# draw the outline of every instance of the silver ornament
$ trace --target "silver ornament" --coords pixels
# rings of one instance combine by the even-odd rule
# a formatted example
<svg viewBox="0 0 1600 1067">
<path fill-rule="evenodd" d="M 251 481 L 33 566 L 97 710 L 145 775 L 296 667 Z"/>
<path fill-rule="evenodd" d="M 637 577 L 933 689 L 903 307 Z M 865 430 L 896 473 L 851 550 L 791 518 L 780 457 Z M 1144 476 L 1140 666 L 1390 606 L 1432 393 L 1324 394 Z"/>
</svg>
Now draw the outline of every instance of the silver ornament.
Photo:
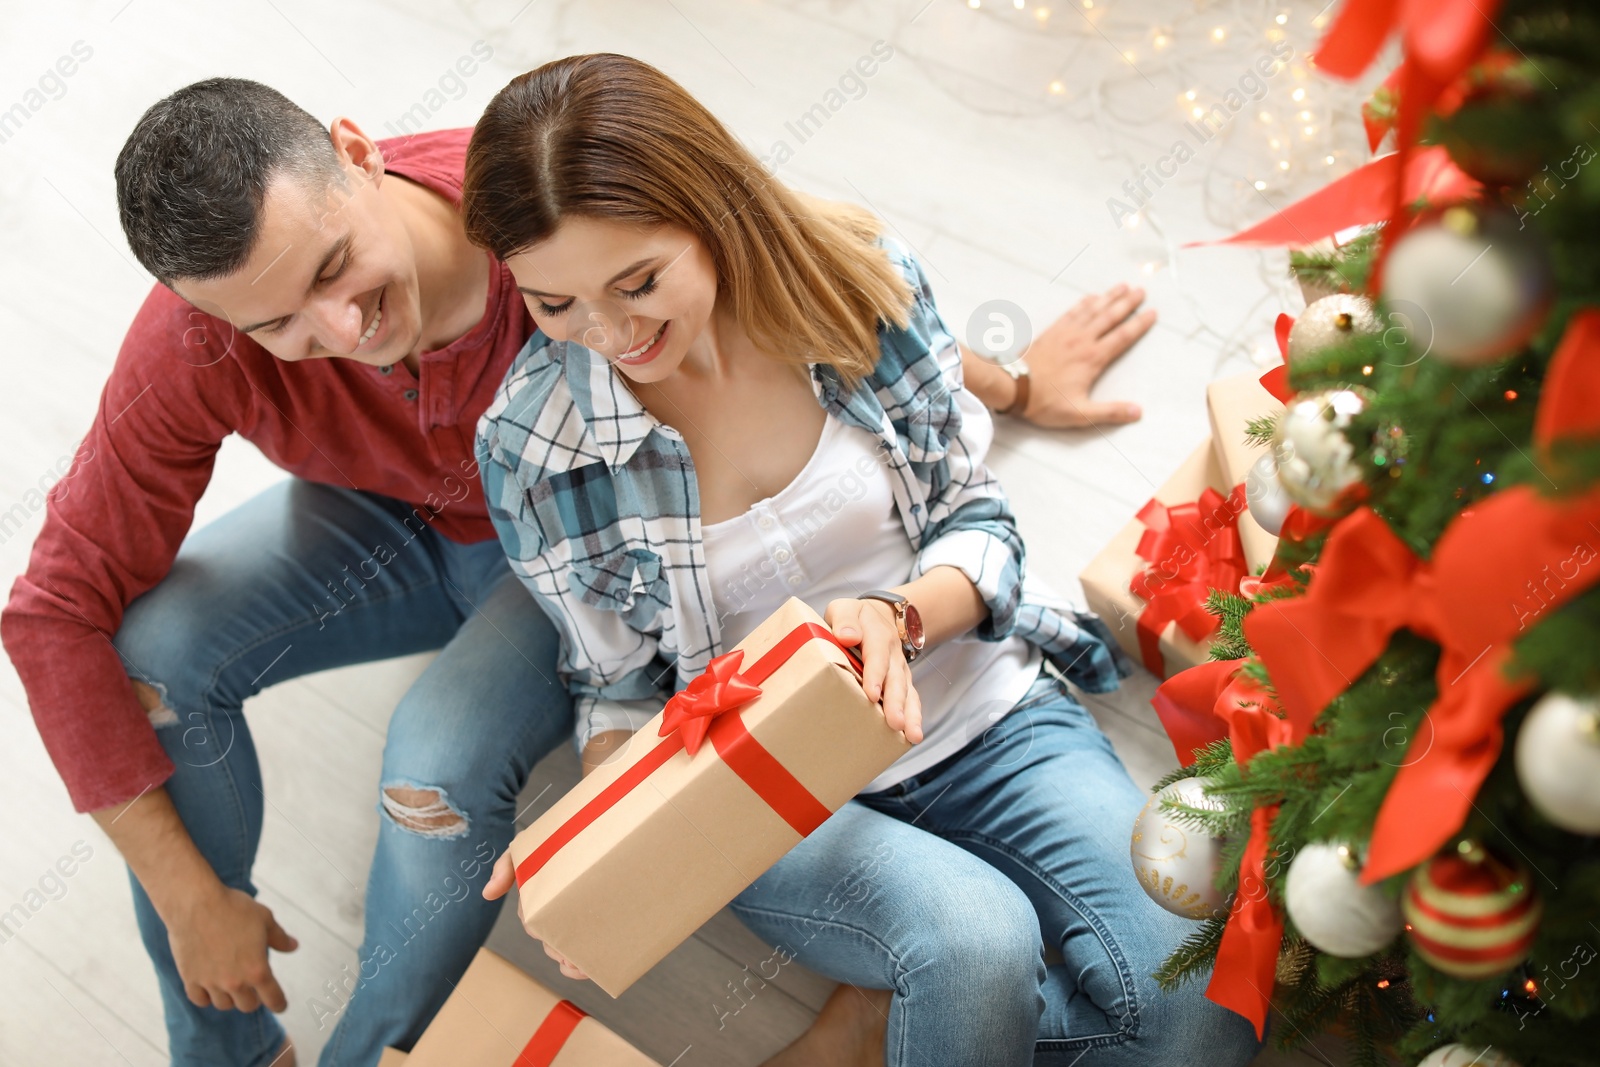
<svg viewBox="0 0 1600 1067">
<path fill-rule="evenodd" d="M 1245 481 L 1247 506 L 1250 515 L 1259 526 L 1273 536 L 1279 536 L 1289 508 L 1294 504 L 1277 478 L 1277 465 L 1273 454 L 1269 452 L 1261 456 L 1248 470 Z"/>
<path fill-rule="evenodd" d="M 1532 230 L 1522 229 L 1513 214 L 1500 208 L 1478 208 L 1460 205 L 1445 209 L 1434 221 L 1423 223 L 1400 238 L 1386 260 L 1382 293 L 1385 306 L 1410 334 L 1411 359 L 1432 355 L 1454 365 L 1476 365 L 1512 355 L 1537 331 L 1550 305 L 1553 292 L 1553 273 L 1545 246 Z"/>
<path fill-rule="evenodd" d="M 1168 798 L 1191 807 L 1222 810 L 1222 803 L 1204 795 L 1202 778 L 1191 777 L 1174 782 L 1153 796 L 1135 820 L 1130 841 L 1130 857 L 1142 889 L 1167 911 L 1193 919 L 1203 919 L 1225 912 L 1229 899 L 1215 888 L 1215 879 L 1221 859 L 1221 841 L 1161 810 L 1162 801 Z"/>
<path fill-rule="evenodd" d="M 1600 703 L 1592 699 L 1580 700 L 1556 691 L 1543 696 L 1532 708 L 1519 729 L 1516 742 L 1515 761 L 1519 782 L 1532 804 L 1553 823 L 1575 834 L 1600 835 Z"/>
<path fill-rule="evenodd" d="M 1380 887 L 1362 885 L 1359 880 L 1359 865 L 1348 846 L 1317 842 L 1302 849 L 1291 862 L 1285 882 L 1285 907 L 1298 930 L 1320 951 L 1340 958 L 1358 958 L 1370 955 L 1390 944 L 1402 929 L 1404 921 L 1399 902 L 1385 894 Z"/>
<path fill-rule="evenodd" d="M 1280 485 L 1294 502 L 1318 514 L 1338 514 L 1346 500 L 1348 491 L 1362 481 L 1363 472 L 1354 462 L 1355 449 L 1344 433 L 1353 418 L 1366 409 L 1368 391 L 1349 387 L 1305 394 L 1292 398 L 1275 429 L 1271 454 L 1277 465 Z"/>
<path fill-rule="evenodd" d="M 1489 1047 L 1474 1048 L 1458 1043 L 1454 1043 L 1436 1048 L 1419 1062 L 1418 1067 L 1519 1067 L 1514 1061 Z"/>
<path fill-rule="evenodd" d="M 1290 329 L 1287 339 L 1287 358 L 1291 364 L 1325 349 L 1339 345 L 1356 336 L 1375 335 L 1382 332 L 1382 325 L 1370 300 L 1357 294 L 1340 293 L 1324 297 L 1309 305 Z"/>
</svg>

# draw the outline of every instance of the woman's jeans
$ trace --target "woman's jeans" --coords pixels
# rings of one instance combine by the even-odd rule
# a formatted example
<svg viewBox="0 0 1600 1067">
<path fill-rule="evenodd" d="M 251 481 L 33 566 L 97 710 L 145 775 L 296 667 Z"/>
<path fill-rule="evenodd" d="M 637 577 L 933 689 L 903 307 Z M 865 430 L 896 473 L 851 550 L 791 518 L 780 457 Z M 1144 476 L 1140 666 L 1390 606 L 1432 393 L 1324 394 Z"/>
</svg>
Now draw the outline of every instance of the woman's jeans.
<svg viewBox="0 0 1600 1067">
<path fill-rule="evenodd" d="M 732 902 L 740 919 L 775 948 L 775 967 L 791 958 L 837 981 L 892 991 L 885 1060 L 890 1067 L 1076 1067 L 1245 1064 L 1259 1046 L 1250 1023 L 1203 998 L 1203 982 L 1163 993 L 1150 975 L 1197 924 L 1164 911 L 1142 892 L 1129 859 L 1130 827 L 1145 801 L 1091 717 L 1053 676 L 1043 673 L 1019 705 L 959 753 L 896 786 L 852 800 Z M 1045 945 L 1059 951 L 1064 963 L 1044 964 Z"/>
<path fill-rule="evenodd" d="M 333 1030 L 320 1063 L 371 1067 L 387 1044 L 409 1049 L 485 940 L 500 907 L 479 895 L 494 860 L 510 841 L 517 797 L 535 763 L 572 733 L 569 695 L 556 677 L 558 636 L 543 612 L 511 572 L 497 540 L 462 546 L 437 534 L 411 506 L 373 494 L 292 480 L 274 487 L 187 538 L 168 577 L 132 604 L 114 641 L 132 677 L 161 697 L 152 717 L 176 771 L 164 785 L 198 848 L 226 885 L 254 894 L 251 873 L 268 798 L 241 704 L 264 687 L 313 671 L 442 649 L 396 707 L 387 734 L 378 793 L 381 826 L 366 888 L 365 934 L 357 965 L 322 989 L 286 989 L 290 999 Z M 195 1007 L 185 995 L 163 924 L 136 878 L 132 889 L 141 933 L 160 979 L 173 1064 L 185 1067 L 266 1067 L 283 1042 L 284 1029 L 266 1008 L 247 1013 Z M 306 753 L 306 762 L 342 775 L 365 773 L 335 753 Z M 338 856 L 329 861 L 349 870 L 358 857 Z M 315 777 L 302 768 L 298 781 L 314 787 Z"/>
</svg>

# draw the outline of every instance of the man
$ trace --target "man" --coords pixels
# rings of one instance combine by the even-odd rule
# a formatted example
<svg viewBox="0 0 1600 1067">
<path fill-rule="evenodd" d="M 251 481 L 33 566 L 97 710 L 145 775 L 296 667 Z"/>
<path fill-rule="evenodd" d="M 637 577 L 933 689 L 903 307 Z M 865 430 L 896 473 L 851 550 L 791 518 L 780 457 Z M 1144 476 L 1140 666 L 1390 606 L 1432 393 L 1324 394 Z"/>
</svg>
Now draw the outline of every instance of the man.
<svg viewBox="0 0 1600 1067">
<path fill-rule="evenodd" d="M 322 1056 L 322 1064 L 373 1064 L 385 1044 L 409 1049 L 487 934 L 496 910 L 475 890 L 510 837 L 516 797 L 534 763 L 571 732 L 571 710 L 554 670 L 558 635 L 507 567 L 487 516 L 472 454 L 474 425 L 532 327 L 506 268 L 467 243 L 457 209 L 468 130 L 447 131 L 377 144 L 346 118 L 325 127 L 272 89 L 245 80 L 215 79 L 183 88 L 145 113 L 116 161 L 119 208 L 129 247 L 158 281 L 132 323 L 89 432 L 48 508 L 45 524 L 0 625 L 45 743 L 79 810 L 89 811 L 128 861 L 140 931 L 160 977 L 174 1064 L 290 1066 L 294 1054 L 274 1013 L 287 1008 L 267 955 L 296 942 L 255 899 L 251 873 L 266 796 L 241 704 L 265 686 L 317 670 L 437 648 L 441 653 L 393 711 L 378 793 L 382 821 L 369 879 L 358 983 Z M 1091 406 L 1086 393 L 1101 369 L 1149 327 L 1153 314 L 1132 315 L 1143 293 L 1123 290 L 1081 302 L 1027 351 L 1036 381 L 1026 396 L 1003 370 L 969 359 L 974 391 L 989 404 L 1048 422 L 1136 419 L 1127 406 Z M 237 432 L 293 476 L 192 535 L 189 530 L 221 440 Z"/>
</svg>

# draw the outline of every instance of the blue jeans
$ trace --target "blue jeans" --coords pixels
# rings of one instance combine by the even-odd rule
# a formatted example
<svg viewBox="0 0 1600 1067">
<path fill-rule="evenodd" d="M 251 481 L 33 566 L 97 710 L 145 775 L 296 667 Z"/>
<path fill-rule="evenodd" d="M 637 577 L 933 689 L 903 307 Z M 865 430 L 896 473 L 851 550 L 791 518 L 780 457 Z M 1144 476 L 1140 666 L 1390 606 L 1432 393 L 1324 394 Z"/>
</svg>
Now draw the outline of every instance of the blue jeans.
<svg viewBox="0 0 1600 1067">
<path fill-rule="evenodd" d="M 310 672 L 442 648 L 394 710 L 385 745 L 379 791 L 380 830 L 367 884 L 364 939 L 357 966 L 323 989 L 286 991 L 305 1000 L 321 1024 L 335 1027 L 320 1061 L 324 1065 L 375 1065 L 385 1044 L 409 1048 L 444 1000 L 491 929 L 500 906 L 479 895 L 494 859 L 510 841 L 517 797 L 535 763 L 572 733 L 572 704 L 555 671 L 559 639 L 551 623 L 510 570 L 497 541 L 461 546 L 436 533 L 405 504 L 369 493 L 292 480 L 275 486 L 187 538 L 168 577 L 131 605 L 115 641 L 132 677 L 151 686 L 162 702 L 152 716 L 176 770 L 165 786 L 190 835 L 225 885 L 253 894 L 252 871 L 266 801 L 257 756 L 240 706 L 263 687 Z M 135 878 L 132 889 L 141 933 L 160 980 L 173 1065 L 265 1067 L 282 1044 L 285 1032 L 271 1011 L 238 1012 L 197 1007 L 187 1000 L 160 916 Z"/>
<path fill-rule="evenodd" d="M 886 1046 L 887 1067 L 1093 1067 L 1247 1063 L 1259 1049 L 1251 1024 L 1203 998 L 1203 982 L 1164 994 L 1150 975 L 1197 924 L 1162 910 L 1138 887 L 1128 854 L 1131 825 L 1147 797 L 1131 781 L 1104 734 L 1057 679 L 1045 673 L 1007 715 L 956 755 L 893 788 L 856 797 L 737 898 L 732 906 L 743 922 L 775 947 L 774 968 L 791 958 L 837 981 L 893 991 Z M 1058 950 L 1065 963 L 1045 965 L 1045 944 Z"/>
</svg>

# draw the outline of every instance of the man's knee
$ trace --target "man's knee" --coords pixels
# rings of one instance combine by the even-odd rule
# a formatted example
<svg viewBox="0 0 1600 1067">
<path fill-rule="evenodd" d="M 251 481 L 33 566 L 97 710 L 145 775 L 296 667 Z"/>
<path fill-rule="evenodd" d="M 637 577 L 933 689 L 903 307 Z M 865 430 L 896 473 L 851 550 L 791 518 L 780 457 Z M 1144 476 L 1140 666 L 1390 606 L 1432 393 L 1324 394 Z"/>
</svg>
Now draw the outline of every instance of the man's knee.
<svg viewBox="0 0 1600 1067">
<path fill-rule="evenodd" d="M 135 679 L 132 682 L 133 691 L 153 726 L 160 727 L 177 725 L 179 721 L 178 714 L 168 705 L 164 685 L 149 683 Z"/>
<path fill-rule="evenodd" d="M 467 816 L 449 800 L 447 792 L 440 788 L 403 783 L 392 783 L 382 788 L 382 804 L 385 814 L 401 829 L 426 837 L 454 838 L 466 835 L 470 829 Z"/>
</svg>

